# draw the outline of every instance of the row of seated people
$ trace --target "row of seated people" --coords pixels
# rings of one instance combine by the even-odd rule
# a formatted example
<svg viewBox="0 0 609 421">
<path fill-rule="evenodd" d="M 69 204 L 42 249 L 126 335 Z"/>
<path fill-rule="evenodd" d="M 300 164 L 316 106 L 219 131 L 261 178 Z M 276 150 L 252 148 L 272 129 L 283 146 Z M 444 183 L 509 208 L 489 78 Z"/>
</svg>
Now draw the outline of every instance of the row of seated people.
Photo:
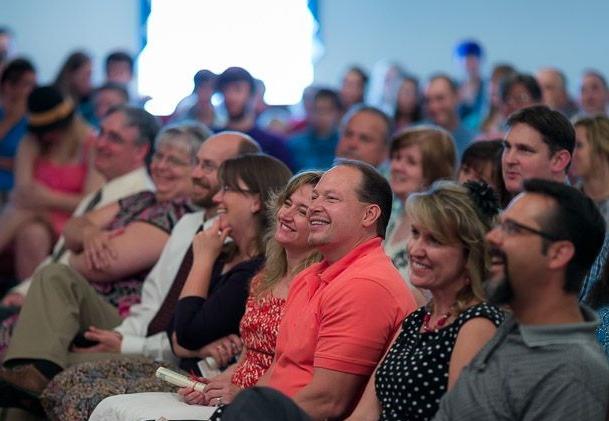
<svg viewBox="0 0 609 421">
<path fill-rule="evenodd" d="M 0 124 L 0 137 L 7 128 L 6 139 L 0 141 L 3 149 L 11 143 L 13 150 L 20 144 L 15 161 L 15 186 L 12 191 L 10 206 L 5 210 L 16 214 L 0 235 L 0 251 L 10 249 L 14 255 L 16 279 L 28 279 L 50 250 L 71 213 L 86 194 L 97 190 L 104 178 L 95 168 L 95 148 L 91 146 L 94 131 L 84 123 L 78 113 L 71 113 L 76 107 L 76 101 L 66 92 L 51 88 L 39 90 L 28 100 L 28 95 L 35 84 L 35 72 L 32 65 L 18 58 L 7 65 L 0 79 L 3 108 L 12 103 L 17 111 L 5 110 L 12 119 L 13 114 L 20 116 L 14 124 Z M 286 142 L 262 129 L 256 121 L 256 115 L 251 105 L 255 94 L 255 81 L 245 69 L 229 68 L 222 75 L 195 78 L 195 89 L 210 95 L 216 90 L 223 95 L 228 120 L 214 130 L 231 129 L 248 133 L 258 141 L 264 151 L 282 160 L 293 170 L 313 168 L 328 169 L 336 156 L 363 160 L 387 173 L 392 151 L 388 149 L 389 140 L 398 129 L 426 122 L 445 128 L 456 141 L 458 159 L 473 140 L 474 134 L 458 134 L 448 121 L 456 118 L 456 85 L 449 78 L 442 76 L 431 78 L 429 85 L 429 111 L 435 110 L 433 97 L 452 98 L 450 109 L 431 113 L 429 119 L 420 119 L 405 125 L 396 124 L 395 119 L 376 108 L 358 105 L 345 115 L 339 133 L 339 121 L 344 109 L 338 94 L 328 89 L 319 89 L 313 97 L 305 130 Z M 507 128 L 507 116 L 512 112 L 540 101 L 541 89 L 533 77 L 523 77 L 512 72 L 501 86 L 501 97 L 514 106 L 502 107 L 501 131 L 496 129 L 493 135 L 500 138 Z M 599 201 L 607 201 L 608 195 L 605 172 L 589 170 L 586 160 L 574 163 L 572 173 L 576 180 L 592 179 L 587 185 L 587 193 Z M 120 85 L 111 84 L 100 87 L 93 96 L 99 121 L 111 105 L 125 104 L 129 99 Z M 28 122 L 25 112 L 41 114 L 54 108 L 68 97 L 74 108 L 64 107 L 64 118 L 50 126 L 44 120 Z M 13 171 L 0 169 L 0 190 L 8 191 L 12 185 Z M 512 104 L 511 96 L 526 96 L 535 99 Z M 75 59 L 86 69 L 90 62 Z M 593 120 L 605 117 L 586 117 Z M 26 127 L 31 133 L 25 137 Z M 582 146 L 580 154 L 586 153 Z"/>
<path fill-rule="evenodd" d="M 250 150 L 257 145 L 245 136 L 227 132 L 206 140 L 197 152 L 197 165 L 192 173 L 192 195 L 206 211 L 216 209 L 220 218 L 195 238 L 188 262 L 189 237 L 179 234 L 182 261 L 174 255 L 160 259 L 143 289 L 142 302 L 121 324 L 120 309 L 109 305 L 75 272 L 53 265 L 37 274 L 7 354 L 6 364 L 12 368 L 2 371 L 8 404 L 35 407 L 35 399 L 58 372 L 77 361 L 109 357 L 98 352 L 146 353 L 150 356 L 167 356 L 170 342 L 176 355 L 185 359 L 212 355 L 223 362 L 223 354 L 239 347 L 231 336 L 230 345 L 209 346 L 210 342 L 235 331 L 246 304 L 248 276 L 238 276 L 233 286 L 241 290 L 241 312 L 235 311 L 226 296 L 213 298 L 214 284 L 262 253 L 262 234 L 268 223 L 266 208 L 270 192 L 280 190 L 289 177 L 289 170 L 282 163 L 265 156 L 245 156 L 232 160 L 227 158 Z M 324 260 L 299 276 L 300 296 L 296 287 L 291 288 L 278 339 L 273 371 L 258 384 L 270 384 L 289 395 L 315 419 L 320 411 L 326 416 L 347 414 L 405 315 L 416 309 L 413 287 L 408 289 L 380 247 L 391 215 L 391 186 L 372 168 L 356 161 L 346 161 L 324 174 L 319 181 L 308 182 L 311 191 L 289 192 L 277 203 L 275 240 L 281 245 L 295 238 L 301 238 L 296 251 L 307 253 L 314 247 Z M 479 287 L 488 274 L 488 255 L 483 238 L 498 207 L 488 189 L 472 186 L 467 189 L 439 185 L 424 194 L 409 193 L 404 212 L 410 220 L 410 233 L 407 244 L 409 284 L 428 291 L 431 300 L 419 313 L 419 329 L 424 333 L 452 332 L 454 344 L 446 344 L 450 361 L 441 366 L 455 370 L 445 376 L 451 386 L 462 369 L 492 335 L 501 318 L 498 308 L 466 310 L 484 302 L 484 291 Z M 103 268 L 118 255 L 116 246 L 127 232 L 113 229 L 80 246 L 89 266 Z M 514 131 L 531 122 L 531 115 L 540 115 L 542 121 L 556 119 L 550 126 L 562 124 L 574 144 L 573 129 L 565 118 L 547 109 L 535 107 L 514 116 Z M 588 233 L 601 232 L 582 253 L 585 264 L 578 272 L 580 279 L 600 248 L 604 224 L 593 204 L 587 219 L 600 217 L 600 232 L 593 223 Z M 419 198 L 456 188 L 461 198 L 442 197 L 418 210 L 413 204 Z M 335 381 L 347 388 L 325 407 L 317 401 Z M 193 396 L 190 390 L 183 395 L 200 402 L 229 403 L 231 395 Z M 570 241 L 579 247 L 578 239 L 564 233 L 548 234 L 532 228 L 543 240 Z M 159 149 L 155 156 L 161 167 L 180 167 L 178 160 Z M 287 259 L 286 265 L 275 278 L 290 280 L 300 259 Z M 79 331 L 92 327 L 84 336 L 99 343 L 87 348 L 71 342 Z M 459 232 L 459 223 L 472 227 L 472 221 L 485 221 L 484 228 L 469 236 Z M 473 336 L 458 348 L 461 323 L 469 327 Z M 564 175 L 567 148 L 558 149 L 561 167 L 547 169 Z M 70 222 L 80 224 L 76 232 L 85 233 L 87 224 L 105 224 L 86 218 Z M 153 280 L 162 271 L 174 271 L 173 275 L 161 276 L 166 285 L 160 288 Z M 446 280 L 455 281 L 452 297 L 441 290 Z M 505 234 L 514 234 L 514 226 L 502 221 L 499 230 Z M 475 274 L 468 260 L 477 255 L 480 272 Z M 201 214 L 190 228 L 190 239 L 201 224 Z M 575 285 L 564 292 L 569 298 L 580 289 Z M 491 323 L 473 323 L 466 318 L 478 319 L 481 315 Z M 67 400 L 62 398 L 49 405 L 49 412 Z M 293 208 L 293 214 L 281 220 L 282 210 Z M 251 284 L 259 299 L 263 296 L 256 281 Z M 472 235 L 482 251 L 476 252 L 470 243 Z M 232 332 L 216 330 L 232 322 Z M 234 241 L 222 251 L 229 232 Z M 469 209 L 469 218 L 454 216 Z M 78 247 L 67 241 L 66 245 L 78 254 Z M 108 115 L 107 120 L 122 113 L 120 109 Z M 123 120 L 122 130 L 135 127 Z M 461 249 L 454 250 L 457 238 L 463 243 Z M 260 261 L 249 272 L 251 278 L 259 266 Z M 230 297 L 237 300 L 240 294 L 230 291 Z M 456 292 L 471 290 L 465 298 Z M 399 406 L 406 401 L 403 396 L 396 400 Z M 333 276 L 342 280 L 328 285 Z M 141 233 L 135 246 L 141 248 Z M 112 331 L 120 322 L 119 334 Z M 520 223 L 520 230 L 532 229 Z M 407 341 L 407 335 L 395 344 Z M 453 206 L 454 212 L 443 212 Z"/>
<path fill-rule="evenodd" d="M 449 74 L 441 73 L 431 76 L 423 90 L 416 79 L 398 68 L 388 72 L 386 96 L 396 103 L 389 106 L 386 99 L 380 101 L 366 100 L 367 74 L 361 68 L 353 67 L 345 73 L 340 89 L 309 86 L 303 95 L 304 119 L 296 121 L 283 130 L 273 132 L 265 117 L 263 95 L 256 80 L 244 69 L 233 66 L 218 76 L 204 69 L 195 75 L 193 93 L 171 117 L 171 121 L 195 120 L 215 129 L 220 128 L 243 131 L 258 139 L 264 151 L 284 161 L 294 171 L 309 167 L 329 169 L 339 138 L 339 122 L 342 115 L 354 105 L 365 103 L 377 106 L 387 114 L 391 124 L 391 133 L 422 123 L 435 124 L 449 131 L 454 136 L 459 156 L 474 138 L 500 138 L 506 131 L 506 121 L 510 114 L 524 107 L 542 103 L 571 117 L 605 115 L 609 101 L 609 89 L 603 76 L 599 72 L 589 71 L 582 78 L 581 101 L 582 112 L 578 114 L 575 102 L 569 98 L 564 75 L 557 69 L 542 69 L 536 76 L 520 73 L 511 65 L 497 65 L 488 83 L 479 74 L 480 47 L 467 42 L 461 51 L 469 64 L 467 81 L 459 84 Z M 123 53 L 109 55 L 105 65 L 107 82 L 94 91 L 91 87 L 91 58 L 80 51 L 69 56 L 54 85 L 64 96 L 71 98 L 87 122 L 98 128 L 101 118 L 110 106 L 128 102 L 130 97 L 125 85 L 133 78 L 133 60 Z M 36 83 L 36 70 L 28 60 L 19 58 L 7 64 L 0 78 L 0 94 L 2 105 L 0 116 L 0 136 L 2 143 L 0 169 L 1 176 L 0 190 L 6 193 L 12 186 L 11 162 L 26 128 L 27 96 Z M 211 104 L 214 92 L 223 98 L 221 110 Z M 488 107 L 488 116 L 481 122 L 481 112 Z"/>
</svg>

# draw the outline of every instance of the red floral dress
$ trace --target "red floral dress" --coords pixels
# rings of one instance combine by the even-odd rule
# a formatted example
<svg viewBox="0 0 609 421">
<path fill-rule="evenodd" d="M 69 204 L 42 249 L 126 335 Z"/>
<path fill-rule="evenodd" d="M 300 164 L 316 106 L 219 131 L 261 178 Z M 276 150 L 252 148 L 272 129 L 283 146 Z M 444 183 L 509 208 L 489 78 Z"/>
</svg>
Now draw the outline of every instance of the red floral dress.
<svg viewBox="0 0 609 421">
<path fill-rule="evenodd" d="M 256 297 L 251 294 L 248 298 L 244 315 L 240 323 L 240 335 L 246 350 L 245 359 L 235 370 L 231 379 L 232 383 L 244 388 L 253 386 L 271 365 L 273 359 L 278 329 L 285 307 L 285 299 L 276 297 L 269 293 L 261 297 Z M 252 282 L 254 286 L 259 277 L 255 277 Z"/>
</svg>

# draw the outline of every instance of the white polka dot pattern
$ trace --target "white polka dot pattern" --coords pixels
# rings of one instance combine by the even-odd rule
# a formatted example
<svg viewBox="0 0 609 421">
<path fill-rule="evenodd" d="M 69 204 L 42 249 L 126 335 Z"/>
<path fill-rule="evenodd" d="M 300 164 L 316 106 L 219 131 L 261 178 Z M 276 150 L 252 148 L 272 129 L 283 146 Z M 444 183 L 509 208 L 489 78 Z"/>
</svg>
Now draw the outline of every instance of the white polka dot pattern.
<svg viewBox="0 0 609 421">
<path fill-rule="evenodd" d="M 402 331 L 376 372 L 376 393 L 382 408 L 381 420 L 427 420 L 433 418 L 438 408 L 439 401 L 446 391 L 448 379 L 448 368 L 451 355 L 459 330 L 464 323 L 472 318 L 481 317 L 489 319 L 497 326 L 504 320 L 504 314 L 496 307 L 485 303 L 481 303 L 464 311 L 450 324 L 435 332 L 420 333 L 426 308 L 421 307 L 406 318 L 402 325 Z"/>
</svg>

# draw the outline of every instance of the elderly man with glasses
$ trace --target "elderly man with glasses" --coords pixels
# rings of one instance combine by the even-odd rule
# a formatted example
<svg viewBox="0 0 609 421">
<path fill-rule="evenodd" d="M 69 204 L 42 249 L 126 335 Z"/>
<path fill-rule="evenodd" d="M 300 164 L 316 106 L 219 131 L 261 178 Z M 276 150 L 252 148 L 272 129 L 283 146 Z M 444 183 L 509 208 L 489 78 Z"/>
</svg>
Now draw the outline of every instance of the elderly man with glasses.
<svg viewBox="0 0 609 421">
<path fill-rule="evenodd" d="M 37 399 L 51 378 L 67 367 L 80 362 L 112 358 L 121 354 L 142 355 L 161 360 L 172 356 L 169 339 L 165 331 L 173 313 L 177 296 L 173 291 L 179 292 L 192 263 L 192 254 L 188 257 L 192 239 L 203 222 L 215 216 L 216 206 L 211 199 L 220 187 L 216 172 L 223 161 L 241 154 L 261 152 L 258 144 L 248 136 L 238 132 L 225 132 L 209 138 L 201 145 L 194 157 L 191 173 L 192 180 L 191 201 L 204 210 L 186 215 L 175 225 L 156 263 L 143 282 L 141 303 L 131 308 L 127 317 L 122 321 L 116 309 L 92 288 L 87 280 L 65 265 L 51 265 L 37 273 L 32 287 L 34 294 L 30 293 L 27 299 L 8 351 L 4 367 L 0 368 L 0 407 L 20 407 L 35 412 L 42 410 Z M 162 156 L 157 154 L 155 159 L 169 163 L 176 160 L 166 154 Z M 84 332 L 85 340 L 72 341 L 80 332 Z M 145 242 L 151 240 L 143 236 Z"/>
</svg>

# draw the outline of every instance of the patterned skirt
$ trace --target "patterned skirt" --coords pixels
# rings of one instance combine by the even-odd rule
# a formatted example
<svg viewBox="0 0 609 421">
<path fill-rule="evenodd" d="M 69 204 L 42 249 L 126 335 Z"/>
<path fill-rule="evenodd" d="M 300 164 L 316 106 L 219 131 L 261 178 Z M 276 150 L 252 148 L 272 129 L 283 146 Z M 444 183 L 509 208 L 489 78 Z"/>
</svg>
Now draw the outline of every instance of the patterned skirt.
<svg viewBox="0 0 609 421">
<path fill-rule="evenodd" d="M 177 387 L 155 378 L 156 369 L 162 366 L 178 370 L 170 365 L 139 357 L 113 360 L 103 360 L 78 364 L 65 370 L 53 378 L 41 396 L 41 402 L 50 420 L 86 421 L 97 405 L 105 398 L 119 394 L 146 392 L 177 392 Z"/>
</svg>

